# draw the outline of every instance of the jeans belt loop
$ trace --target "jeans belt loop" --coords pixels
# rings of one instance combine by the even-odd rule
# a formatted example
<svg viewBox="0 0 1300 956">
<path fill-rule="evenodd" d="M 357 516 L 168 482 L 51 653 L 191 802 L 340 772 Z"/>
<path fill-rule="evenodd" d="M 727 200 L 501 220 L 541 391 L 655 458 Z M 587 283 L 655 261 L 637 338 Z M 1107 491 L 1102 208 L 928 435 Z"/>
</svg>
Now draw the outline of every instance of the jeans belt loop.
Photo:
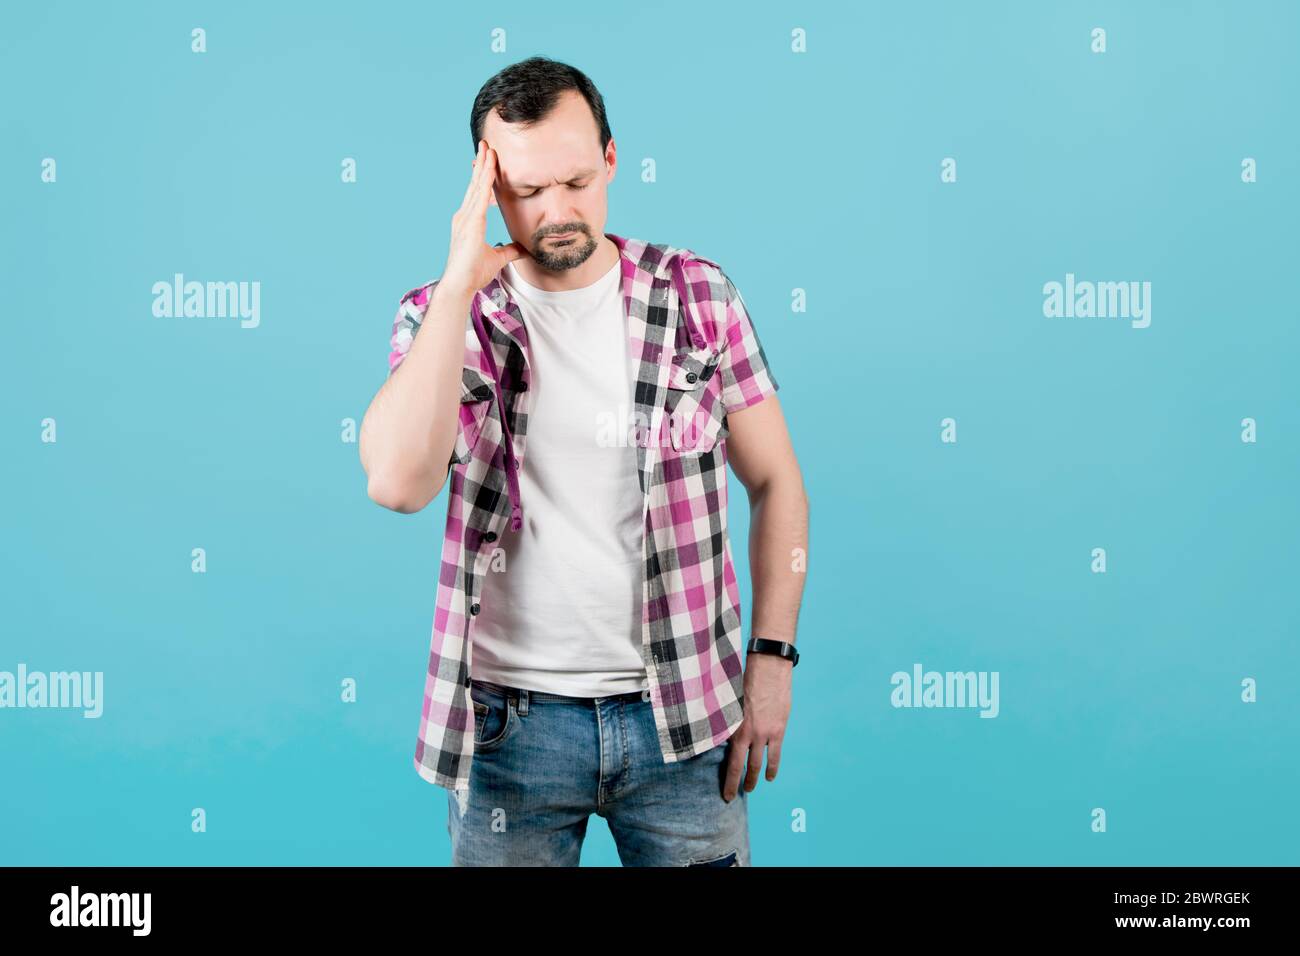
<svg viewBox="0 0 1300 956">
<path fill-rule="evenodd" d="M 529 697 L 528 698 L 529 691 L 526 689 L 519 689 L 516 698 L 516 711 L 519 716 L 526 716 L 528 713 Z"/>
</svg>

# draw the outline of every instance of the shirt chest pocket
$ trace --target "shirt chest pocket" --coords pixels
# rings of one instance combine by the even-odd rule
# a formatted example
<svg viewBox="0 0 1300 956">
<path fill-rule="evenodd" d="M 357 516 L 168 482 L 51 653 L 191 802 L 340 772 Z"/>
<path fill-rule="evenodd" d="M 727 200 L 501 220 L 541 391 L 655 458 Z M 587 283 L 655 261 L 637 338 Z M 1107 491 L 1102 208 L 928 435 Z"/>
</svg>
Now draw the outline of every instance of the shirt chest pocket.
<svg viewBox="0 0 1300 956">
<path fill-rule="evenodd" d="M 494 385 L 490 377 L 476 369 L 465 366 L 462 373 L 461 402 L 459 409 L 459 420 L 452 458 L 453 464 L 464 464 L 470 461 L 484 429 L 496 408 Z"/>
<path fill-rule="evenodd" d="M 725 410 L 721 397 L 721 382 L 719 372 L 721 353 L 716 348 L 677 350 L 672 357 L 666 392 L 664 421 L 661 433 L 661 445 L 679 457 L 697 457 L 712 451 L 717 443 L 725 439 L 728 433 Z"/>
</svg>

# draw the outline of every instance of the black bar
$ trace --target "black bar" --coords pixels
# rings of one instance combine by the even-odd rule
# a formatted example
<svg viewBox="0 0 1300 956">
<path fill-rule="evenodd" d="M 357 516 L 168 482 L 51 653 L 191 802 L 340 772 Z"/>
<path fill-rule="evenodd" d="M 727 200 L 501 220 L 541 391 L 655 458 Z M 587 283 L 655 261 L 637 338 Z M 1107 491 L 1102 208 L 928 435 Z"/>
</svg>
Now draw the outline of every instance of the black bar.
<svg viewBox="0 0 1300 956">
<path fill-rule="evenodd" d="M 1233 946 L 1236 941 L 1294 931 L 1290 903 L 1297 876 L 1295 867 L 1008 867 L 636 869 L 615 867 L 483 869 L 376 867 L 256 867 L 94 868 L 0 868 L 0 923 L 8 940 L 35 935 L 52 939 L 75 932 L 80 943 L 117 938 L 245 942 L 266 939 L 330 944 L 406 940 L 431 946 L 471 941 L 471 934 L 516 929 L 550 945 L 644 940 L 654 946 L 688 945 L 712 925 L 722 932 L 755 932 L 756 943 L 778 929 L 822 933 L 843 928 L 866 946 L 902 932 L 916 944 L 949 939 L 970 941 L 1119 938 Z M 52 925 L 52 920 L 90 919 L 103 900 L 107 920 L 116 905 L 119 926 Z M 144 896 L 103 898 L 99 894 L 148 894 L 148 934 L 142 934 Z"/>
</svg>

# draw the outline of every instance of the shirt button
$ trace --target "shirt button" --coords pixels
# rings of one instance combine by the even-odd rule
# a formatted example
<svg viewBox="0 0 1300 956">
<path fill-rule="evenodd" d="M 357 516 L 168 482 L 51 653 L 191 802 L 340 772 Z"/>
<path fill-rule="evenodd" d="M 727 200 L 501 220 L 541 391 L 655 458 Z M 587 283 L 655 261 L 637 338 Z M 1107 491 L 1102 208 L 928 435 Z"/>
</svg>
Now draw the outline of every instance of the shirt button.
<svg viewBox="0 0 1300 956">
<path fill-rule="evenodd" d="M 489 543 L 494 542 L 497 538 L 496 532 L 490 532 L 490 531 L 483 535 L 483 540 Z"/>
<path fill-rule="evenodd" d="M 480 603 L 475 603 L 471 605 L 470 610 L 471 615 L 475 615 L 479 614 L 480 610 Z"/>
<path fill-rule="evenodd" d="M 697 379 L 696 373 L 692 372 L 688 372 L 685 378 L 688 383 L 694 383 Z"/>
</svg>

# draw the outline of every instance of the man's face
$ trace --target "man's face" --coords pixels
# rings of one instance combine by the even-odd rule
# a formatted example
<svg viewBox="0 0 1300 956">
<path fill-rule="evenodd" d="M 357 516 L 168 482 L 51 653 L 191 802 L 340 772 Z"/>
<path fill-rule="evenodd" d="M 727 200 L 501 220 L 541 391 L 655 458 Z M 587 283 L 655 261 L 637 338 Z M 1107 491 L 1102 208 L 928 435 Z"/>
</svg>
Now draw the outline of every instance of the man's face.
<svg viewBox="0 0 1300 956">
<path fill-rule="evenodd" d="M 498 173 L 494 196 L 512 240 L 524 244 L 539 267 L 558 273 L 582 265 L 597 249 L 604 234 L 607 211 L 607 185 L 615 176 L 615 145 L 612 139 L 602 155 L 595 119 L 585 99 L 574 89 L 563 92 L 554 110 L 532 127 L 504 123 L 494 110 L 484 120 L 483 137 L 497 153 Z"/>
</svg>

